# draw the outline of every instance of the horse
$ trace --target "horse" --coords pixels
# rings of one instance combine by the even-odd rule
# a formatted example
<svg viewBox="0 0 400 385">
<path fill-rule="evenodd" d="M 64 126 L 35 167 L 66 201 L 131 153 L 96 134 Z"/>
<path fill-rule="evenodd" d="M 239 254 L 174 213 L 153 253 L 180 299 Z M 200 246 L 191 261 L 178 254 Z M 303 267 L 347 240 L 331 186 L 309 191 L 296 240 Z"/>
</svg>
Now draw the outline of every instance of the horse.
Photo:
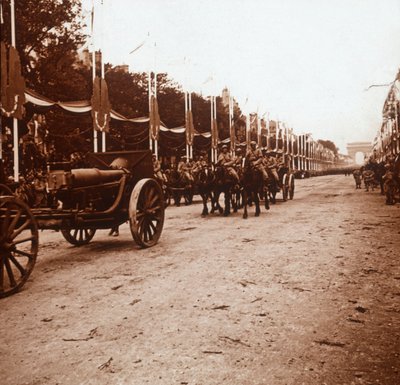
<svg viewBox="0 0 400 385">
<path fill-rule="evenodd" d="M 176 206 L 180 207 L 180 201 L 183 196 L 186 205 L 192 203 L 193 193 L 193 188 L 192 181 L 188 180 L 184 175 L 180 173 L 175 169 L 171 169 L 166 175 L 168 181 L 166 183 L 169 193 L 173 198 Z"/>
<path fill-rule="evenodd" d="M 211 209 L 213 209 L 215 203 L 214 200 L 213 190 L 215 181 L 215 176 L 213 170 L 208 166 L 206 167 L 202 167 L 196 175 L 195 178 L 195 183 L 200 196 L 201 196 L 203 204 L 203 210 L 201 215 L 204 217 L 209 214 L 207 203 L 209 198 L 211 202 Z"/>
<path fill-rule="evenodd" d="M 215 181 L 213 190 L 214 194 L 214 206 L 211 211 L 212 213 L 216 209 L 225 216 L 227 216 L 230 214 L 232 193 L 233 189 L 236 184 L 235 180 L 229 173 L 225 167 L 220 165 L 216 165 L 214 171 L 215 177 Z M 219 198 L 222 192 L 224 195 L 224 208 L 223 210 L 219 203 Z"/>
<path fill-rule="evenodd" d="M 252 165 L 248 158 L 246 158 L 243 169 L 243 173 L 240 182 L 242 187 L 243 207 L 244 209 L 243 218 L 246 219 L 248 218 L 248 214 L 247 207 L 251 200 L 255 205 L 255 216 L 258 217 L 261 211 L 260 208 L 260 197 L 264 196 L 266 209 L 269 209 L 268 195 L 266 192 L 264 180 L 261 171 Z"/>
</svg>

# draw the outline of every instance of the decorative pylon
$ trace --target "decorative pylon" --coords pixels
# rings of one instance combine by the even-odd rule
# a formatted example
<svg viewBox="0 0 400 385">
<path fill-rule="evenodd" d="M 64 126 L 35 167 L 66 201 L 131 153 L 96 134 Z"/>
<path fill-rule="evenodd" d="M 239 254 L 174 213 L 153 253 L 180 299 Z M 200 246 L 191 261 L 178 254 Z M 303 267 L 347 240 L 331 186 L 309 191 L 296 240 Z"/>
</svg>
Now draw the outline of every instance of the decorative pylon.
<svg viewBox="0 0 400 385">
<path fill-rule="evenodd" d="M 185 92 L 185 123 L 186 145 L 186 150 L 187 160 L 189 161 L 193 156 L 193 149 L 194 133 L 194 129 L 192 109 L 191 93 L 189 92 Z"/>
<path fill-rule="evenodd" d="M 105 79 L 95 76 L 93 83 L 93 92 L 91 100 L 92 110 L 93 128 L 94 130 L 108 133 L 110 128 L 109 127 L 111 107 L 109 100 L 107 83 L 106 83 Z"/>
</svg>

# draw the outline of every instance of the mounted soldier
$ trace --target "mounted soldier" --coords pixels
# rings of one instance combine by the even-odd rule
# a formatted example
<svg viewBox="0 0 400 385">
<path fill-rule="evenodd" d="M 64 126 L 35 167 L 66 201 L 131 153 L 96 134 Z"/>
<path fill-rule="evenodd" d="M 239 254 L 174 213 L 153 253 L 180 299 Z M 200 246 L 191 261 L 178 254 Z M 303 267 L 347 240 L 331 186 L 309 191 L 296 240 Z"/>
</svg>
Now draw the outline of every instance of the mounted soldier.
<svg viewBox="0 0 400 385">
<path fill-rule="evenodd" d="M 217 165 L 223 166 L 227 171 L 228 173 L 235 181 L 237 184 L 239 181 L 239 177 L 237 172 L 234 168 L 235 162 L 236 159 L 233 159 L 231 155 L 228 151 L 228 149 L 227 145 L 223 145 L 222 148 L 222 152 L 218 155 Z"/>
<path fill-rule="evenodd" d="M 187 162 L 187 156 L 182 156 L 182 157 L 178 164 L 177 169 L 178 172 L 183 178 L 185 180 L 189 183 L 193 183 L 194 181 L 194 179 L 191 173 L 191 169 L 188 163 Z"/>
<path fill-rule="evenodd" d="M 246 158 L 250 165 L 261 172 L 264 182 L 267 183 L 268 181 L 268 176 L 267 172 L 263 163 L 263 156 L 262 152 L 258 147 L 257 149 L 257 144 L 255 141 L 251 141 L 250 144 L 250 148 L 246 154 Z"/>
<path fill-rule="evenodd" d="M 167 182 L 167 180 L 165 176 L 162 172 L 161 168 L 161 164 L 157 158 L 155 154 L 153 154 L 152 157 L 152 161 L 154 172 L 155 177 L 161 181 L 166 182 Z"/>
</svg>

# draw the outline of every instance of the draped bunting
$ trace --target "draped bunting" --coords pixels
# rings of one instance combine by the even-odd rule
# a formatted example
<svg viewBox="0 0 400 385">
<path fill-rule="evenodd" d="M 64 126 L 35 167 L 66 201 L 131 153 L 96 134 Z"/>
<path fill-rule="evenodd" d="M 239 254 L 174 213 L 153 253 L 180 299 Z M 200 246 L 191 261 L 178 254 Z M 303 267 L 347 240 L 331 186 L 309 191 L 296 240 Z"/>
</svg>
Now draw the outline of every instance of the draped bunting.
<svg viewBox="0 0 400 385">
<path fill-rule="evenodd" d="M 7 59 L 7 48 L 4 42 L 1 42 L 0 52 L 1 50 L 1 104 L 0 106 L 2 114 L 8 117 L 13 117 L 18 119 L 22 119 L 23 111 L 23 105 L 25 102 L 25 96 L 24 92 L 25 88 L 25 81 L 21 73 L 21 67 L 19 55 L 17 51 L 14 47 L 9 47 L 8 54 L 8 62 Z"/>
<path fill-rule="evenodd" d="M 39 107 L 49 108 L 54 106 L 58 106 L 67 111 L 74 113 L 89 113 L 92 109 L 91 101 L 85 100 L 81 101 L 59 102 L 52 101 L 52 100 L 42 96 L 30 89 L 25 89 L 25 96 L 26 102 L 28 102 Z M 111 119 L 123 122 L 140 123 L 146 123 L 150 121 L 149 117 L 127 118 L 121 114 L 111 109 L 110 114 Z M 166 127 L 164 123 L 160 120 L 160 131 L 181 134 L 185 133 L 186 129 L 184 126 L 180 127 L 170 128 Z M 200 133 L 193 129 L 193 136 L 200 136 L 206 138 L 211 138 L 211 132 L 206 132 Z"/>
<path fill-rule="evenodd" d="M 93 82 L 93 93 L 91 101 L 92 110 L 91 113 L 93 121 L 93 126 L 94 130 L 100 131 L 109 132 L 109 127 L 111 106 L 109 101 L 108 94 L 108 88 L 105 79 L 96 76 Z"/>
</svg>

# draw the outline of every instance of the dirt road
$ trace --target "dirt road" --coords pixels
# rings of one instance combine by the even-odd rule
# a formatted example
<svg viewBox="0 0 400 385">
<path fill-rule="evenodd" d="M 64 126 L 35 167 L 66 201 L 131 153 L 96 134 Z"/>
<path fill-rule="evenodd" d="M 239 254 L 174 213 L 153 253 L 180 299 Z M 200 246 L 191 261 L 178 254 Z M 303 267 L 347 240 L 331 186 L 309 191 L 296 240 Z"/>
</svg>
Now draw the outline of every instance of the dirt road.
<svg viewBox="0 0 400 385">
<path fill-rule="evenodd" d="M 120 238 L 108 237 L 107 232 L 98 232 L 91 244 L 80 248 L 71 247 L 57 232 L 41 232 L 38 262 L 29 281 L 21 293 L 0 301 L 0 384 L 12 385 L 141 384 L 204 384 L 271 385 L 400 384 L 400 205 L 387 207 L 379 194 L 355 190 L 352 177 L 328 176 L 297 181 L 295 200 L 278 203 L 258 218 L 242 219 L 240 213 L 228 218 L 217 216 L 202 219 L 200 205 L 167 209 L 163 234 L 158 246 L 145 250 L 135 249 L 127 226 L 122 227 Z"/>
</svg>

